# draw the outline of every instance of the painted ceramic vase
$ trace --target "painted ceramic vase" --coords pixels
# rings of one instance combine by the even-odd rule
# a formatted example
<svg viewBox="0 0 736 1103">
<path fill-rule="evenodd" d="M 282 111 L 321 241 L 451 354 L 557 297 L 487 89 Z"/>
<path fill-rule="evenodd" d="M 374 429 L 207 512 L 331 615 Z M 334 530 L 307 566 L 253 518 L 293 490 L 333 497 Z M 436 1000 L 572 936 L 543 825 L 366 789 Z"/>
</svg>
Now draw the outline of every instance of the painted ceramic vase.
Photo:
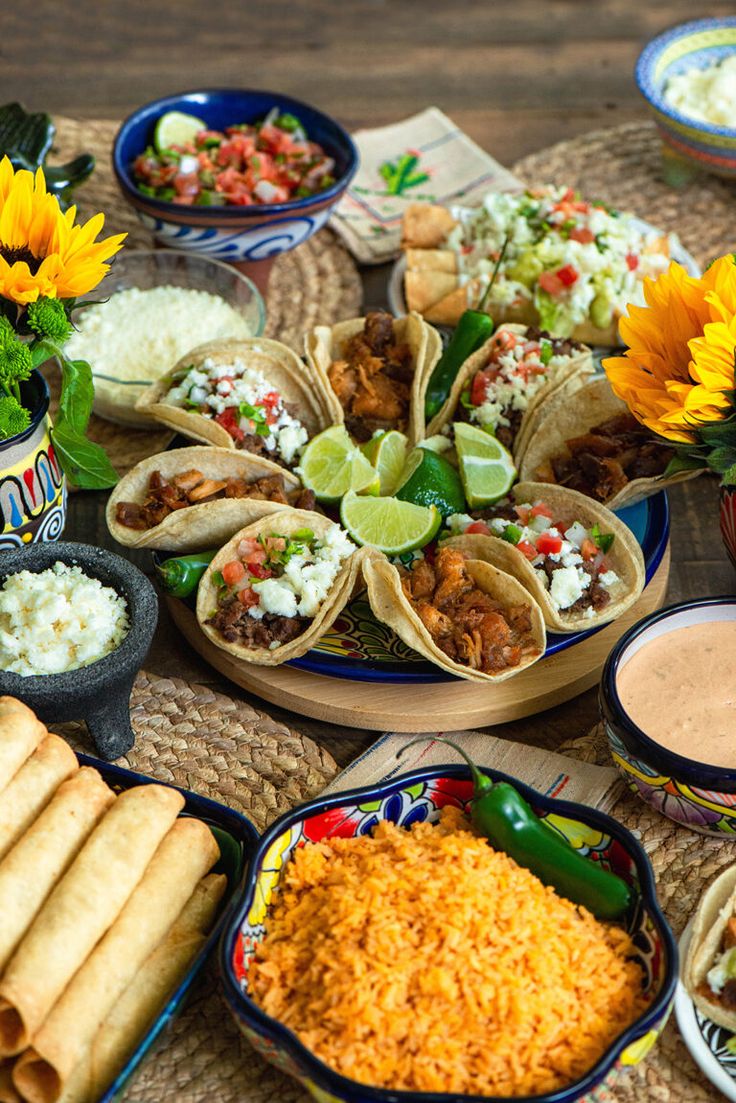
<svg viewBox="0 0 736 1103">
<path fill-rule="evenodd" d="M 736 567 L 736 486 L 721 486 L 720 495 L 720 527 L 723 542 L 732 564 Z"/>
<path fill-rule="evenodd" d="M 49 393 L 46 382 L 39 372 L 35 371 L 22 388 L 22 397 L 27 408 L 35 410 L 29 427 L 22 433 L 8 440 L 0 441 L 0 550 L 16 549 L 35 542 L 51 542 L 60 539 L 66 521 L 66 481 L 57 461 L 50 438 Z"/>
</svg>

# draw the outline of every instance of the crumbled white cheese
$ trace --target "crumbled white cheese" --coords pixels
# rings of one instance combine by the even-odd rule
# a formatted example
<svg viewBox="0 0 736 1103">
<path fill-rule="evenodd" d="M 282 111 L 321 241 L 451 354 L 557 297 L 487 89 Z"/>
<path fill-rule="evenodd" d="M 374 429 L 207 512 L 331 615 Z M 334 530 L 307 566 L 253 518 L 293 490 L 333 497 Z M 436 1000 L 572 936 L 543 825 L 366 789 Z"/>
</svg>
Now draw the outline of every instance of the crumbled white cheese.
<svg viewBox="0 0 736 1103">
<path fill-rule="evenodd" d="M 344 560 L 355 551 L 355 546 L 340 527 L 336 525 L 310 546 L 305 544 L 303 554 L 293 555 L 285 565 L 283 573 L 280 577 L 254 582 L 251 587 L 259 597 L 259 604 L 248 609 L 250 615 L 260 620 L 265 613 L 290 617 L 299 616 L 314 617 L 327 597 Z"/>
<path fill-rule="evenodd" d="M 613 570 L 609 570 L 599 575 L 599 581 L 604 587 L 608 589 L 610 588 L 620 581 L 619 576 Z"/>
<path fill-rule="evenodd" d="M 553 572 L 550 584 L 550 597 L 555 606 L 559 609 L 566 609 L 573 605 L 583 594 L 583 587 L 577 569 L 573 566 L 559 568 Z"/>
<path fill-rule="evenodd" d="M 711 125 L 733 128 L 736 120 L 736 55 L 731 55 L 703 68 L 693 66 L 668 78 L 664 91 L 664 100 L 673 108 L 692 119 Z"/>
<path fill-rule="evenodd" d="M 470 515 L 463 513 L 449 515 L 446 519 L 446 525 L 449 531 L 452 536 L 461 535 L 465 532 L 468 526 L 472 524 L 474 519 Z"/>
</svg>

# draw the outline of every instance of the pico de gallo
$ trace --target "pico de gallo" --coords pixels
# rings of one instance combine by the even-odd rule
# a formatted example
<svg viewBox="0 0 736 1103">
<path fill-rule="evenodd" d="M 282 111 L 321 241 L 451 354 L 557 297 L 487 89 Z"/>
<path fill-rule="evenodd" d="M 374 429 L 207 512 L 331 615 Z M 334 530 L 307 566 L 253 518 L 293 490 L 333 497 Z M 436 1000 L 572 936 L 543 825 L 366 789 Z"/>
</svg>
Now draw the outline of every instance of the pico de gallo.
<svg viewBox="0 0 736 1103">
<path fill-rule="evenodd" d="M 234 441 L 237 448 L 261 455 L 287 467 L 293 466 L 308 439 L 308 434 L 297 413 L 261 371 L 237 359 L 232 363 L 220 364 L 206 357 L 200 366 L 187 365 L 172 376 L 172 386 L 160 401 L 212 419 L 226 431 Z"/>
<path fill-rule="evenodd" d="M 532 503 L 515 504 L 507 500 L 472 515 L 458 514 L 448 517 L 448 535 L 473 534 L 498 537 L 514 546 L 521 555 L 530 562 L 556 610 L 591 617 L 602 610 L 610 603 L 613 591 L 622 585 L 622 580 L 612 568 L 607 555 L 614 542 L 615 534 L 602 532 L 598 523 L 587 525 L 576 519 L 555 517 L 553 509 L 542 500 Z"/>
<path fill-rule="evenodd" d="M 133 162 L 132 171 L 134 182 L 141 193 L 152 198 L 187 206 L 243 206 L 275 204 L 312 196 L 325 190 L 335 183 L 335 163 L 320 144 L 309 139 L 300 121 L 296 116 L 273 109 L 261 122 L 234 124 L 222 130 L 204 129 L 197 132 L 192 140 L 157 151 L 153 146 L 147 147 Z"/>
</svg>

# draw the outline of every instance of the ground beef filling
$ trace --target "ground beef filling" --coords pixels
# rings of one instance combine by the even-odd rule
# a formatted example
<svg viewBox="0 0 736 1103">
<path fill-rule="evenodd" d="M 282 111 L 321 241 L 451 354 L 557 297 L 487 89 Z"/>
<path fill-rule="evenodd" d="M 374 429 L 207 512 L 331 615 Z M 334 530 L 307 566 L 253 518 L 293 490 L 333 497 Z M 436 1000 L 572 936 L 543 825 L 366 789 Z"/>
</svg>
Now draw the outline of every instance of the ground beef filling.
<svg viewBox="0 0 736 1103">
<path fill-rule="evenodd" d="M 394 333 L 394 318 L 386 312 L 378 311 L 367 314 L 363 330 L 344 343 L 342 358 L 333 362 L 327 371 L 330 383 L 345 412 L 345 425 L 352 437 L 360 442 L 368 441 L 376 431 L 392 429 L 405 430 L 408 423 L 411 387 L 414 374 L 411 350 L 407 344 L 397 342 Z"/>
<path fill-rule="evenodd" d="M 216 612 L 205 622 L 220 633 L 226 641 L 238 644 L 250 649 L 267 649 L 273 642 L 281 645 L 291 642 L 305 632 L 312 622 L 308 617 L 288 617 L 267 613 L 260 619 L 253 618 L 235 596 L 224 598 Z"/>
</svg>

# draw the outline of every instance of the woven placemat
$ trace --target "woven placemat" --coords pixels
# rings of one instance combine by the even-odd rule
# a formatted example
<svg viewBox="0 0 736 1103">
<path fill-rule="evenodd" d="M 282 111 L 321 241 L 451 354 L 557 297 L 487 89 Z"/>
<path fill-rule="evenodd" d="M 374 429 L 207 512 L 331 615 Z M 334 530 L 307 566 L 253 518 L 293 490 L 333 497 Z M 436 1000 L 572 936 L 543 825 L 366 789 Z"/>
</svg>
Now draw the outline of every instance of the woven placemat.
<svg viewBox="0 0 736 1103">
<path fill-rule="evenodd" d="M 272 270 L 266 302 L 268 316 L 265 334 L 290 345 L 301 353 L 304 333 L 318 323 L 328 324 L 360 314 L 362 303 L 362 283 L 354 261 L 337 236 L 330 229 L 324 229 L 295 250 L 278 257 Z M 86 218 L 99 211 L 106 213 L 105 234 L 127 231 L 126 248 L 152 249 L 153 240 L 119 190 L 111 169 L 112 142 L 119 125 L 116 121 L 56 117 L 58 132 L 51 161 L 67 160 L 82 152 L 94 153 L 97 164 L 92 176 L 74 193 L 81 217 Z M 142 459 L 165 448 L 173 434 L 129 429 L 93 416 L 89 428 L 89 438 L 104 446 L 117 470 L 123 474 Z"/>
<path fill-rule="evenodd" d="M 677 233 L 685 246 L 701 265 L 736 247 L 736 231 L 734 219 L 736 192 L 733 187 L 713 176 L 703 174 L 679 191 L 665 184 L 661 174 L 661 145 L 654 123 L 637 122 L 587 133 L 523 158 L 514 165 L 512 171 L 529 185 L 551 182 L 579 188 L 585 196 L 608 202 L 617 209 L 629 211 L 663 229 Z"/>
</svg>

